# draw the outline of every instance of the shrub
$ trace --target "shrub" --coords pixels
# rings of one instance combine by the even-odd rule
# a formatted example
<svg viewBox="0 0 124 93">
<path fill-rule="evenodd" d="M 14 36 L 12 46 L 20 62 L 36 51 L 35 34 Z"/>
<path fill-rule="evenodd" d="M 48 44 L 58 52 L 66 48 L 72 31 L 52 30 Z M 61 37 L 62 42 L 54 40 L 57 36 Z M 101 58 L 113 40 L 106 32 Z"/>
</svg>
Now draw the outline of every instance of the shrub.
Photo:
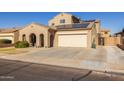
<svg viewBox="0 0 124 93">
<path fill-rule="evenodd" d="M 26 41 L 19 41 L 15 43 L 15 48 L 25 48 L 29 47 L 29 43 Z"/>
<path fill-rule="evenodd" d="M 11 44 L 13 42 L 11 40 L 7 39 L 0 39 L 0 44 Z"/>
<path fill-rule="evenodd" d="M 95 39 L 94 39 L 92 44 L 92 48 L 96 48 Z"/>
</svg>

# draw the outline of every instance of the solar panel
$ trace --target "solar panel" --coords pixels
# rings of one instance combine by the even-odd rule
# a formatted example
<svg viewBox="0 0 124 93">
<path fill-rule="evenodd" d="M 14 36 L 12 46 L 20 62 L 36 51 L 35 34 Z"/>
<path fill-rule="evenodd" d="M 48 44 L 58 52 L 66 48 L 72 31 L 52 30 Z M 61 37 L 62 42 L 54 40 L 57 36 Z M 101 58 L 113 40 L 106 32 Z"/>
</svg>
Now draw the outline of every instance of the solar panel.
<svg viewBox="0 0 124 93">
<path fill-rule="evenodd" d="M 95 22 L 97 20 L 83 20 L 83 22 Z"/>
<path fill-rule="evenodd" d="M 90 24 L 88 23 L 83 23 L 81 24 L 75 24 L 63 25 L 57 26 L 57 29 L 64 29 L 77 28 L 88 28 L 86 27 Z"/>
<path fill-rule="evenodd" d="M 88 23 L 84 23 L 86 24 L 74 24 L 73 23 L 72 28 L 88 28 L 86 27 L 90 24 Z"/>
</svg>

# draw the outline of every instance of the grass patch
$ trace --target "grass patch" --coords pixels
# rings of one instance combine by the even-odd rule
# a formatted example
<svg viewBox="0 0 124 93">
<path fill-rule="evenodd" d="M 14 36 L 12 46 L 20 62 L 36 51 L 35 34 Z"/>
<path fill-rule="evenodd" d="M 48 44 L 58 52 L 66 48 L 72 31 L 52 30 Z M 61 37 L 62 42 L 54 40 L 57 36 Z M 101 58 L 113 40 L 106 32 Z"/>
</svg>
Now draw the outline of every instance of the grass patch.
<svg viewBox="0 0 124 93">
<path fill-rule="evenodd" d="M 0 52 L 3 51 L 1 52 L 6 51 L 12 51 L 17 49 L 15 48 L 0 48 Z"/>
<path fill-rule="evenodd" d="M 19 50 L 15 48 L 0 48 L 0 53 L 11 54 L 16 54 L 25 53 L 29 51 Z"/>
</svg>

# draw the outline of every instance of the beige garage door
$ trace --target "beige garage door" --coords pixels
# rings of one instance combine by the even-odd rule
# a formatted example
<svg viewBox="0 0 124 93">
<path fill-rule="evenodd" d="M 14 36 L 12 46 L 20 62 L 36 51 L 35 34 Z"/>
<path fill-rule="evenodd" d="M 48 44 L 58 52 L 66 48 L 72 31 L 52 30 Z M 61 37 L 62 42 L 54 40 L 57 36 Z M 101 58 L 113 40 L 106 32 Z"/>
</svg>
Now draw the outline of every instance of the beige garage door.
<svg viewBox="0 0 124 93">
<path fill-rule="evenodd" d="M 12 41 L 13 44 L 13 37 L 11 36 L 0 36 L 0 39 L 7 39 Z"/>
<path fill-rule="evenodd" d="M 58 35 L 58 46 L 61 47 L 87 47 L 87 35 Z"/>
</svg>

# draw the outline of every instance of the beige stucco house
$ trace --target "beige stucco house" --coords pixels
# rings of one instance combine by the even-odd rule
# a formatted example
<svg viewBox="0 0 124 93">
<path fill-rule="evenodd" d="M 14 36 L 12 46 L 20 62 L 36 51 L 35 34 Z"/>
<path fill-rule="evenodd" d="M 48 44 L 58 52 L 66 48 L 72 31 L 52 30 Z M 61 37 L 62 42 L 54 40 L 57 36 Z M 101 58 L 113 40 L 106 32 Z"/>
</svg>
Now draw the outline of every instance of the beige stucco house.
<svg viewBox="0 0 124 93">
<path fill-rule="evenodd" d="M 100 47 L 101 46 L 116 46 L 117 44 L 121 44 L 121 38 L 119 37 L 111 36 L 110 31 L 109 29 L 101 29 L 100 31 L 100 35 L 98 39 Z"/>
<path fill-rule="evenodd" d="M 0 39 L 8 39 L 12 41 L 12 43 L 14 43 L 18 41 L 19 36 L 19 32 L 20 28 L 8 28 L 10 29 L 6 28 L 8 29 L 0 29 Z"/>
<path fill-rule="evenodd" d="M 57 15 L 50 20 L 49 19 L 48 26 L 46 26 L 41 24 L 35 23 L 28 24 L 27 26 L 18 29 L 14 27 L 12 31 L 8 29 L 7 31 L 3 31 L 2 28 L 0 34 L 0 39 L 3 38 L 9 39 L 13 41 L 11 42 L 14 43 L 18 41 L 28 41 L 30 45 L 30 46 L 43 47 L 91 47 L 93 42 L 97 44 L 98 34 L 100 31 L 100 21 L 98 20 L 82 20 L 77 17 L 67 13 L 61 13 Z"/>
<path fill-rule="evenodd" d="M 101 37 L 109 37 L 110 35 L 110 30 L 108 29 L 101 29 L 100 33 Z"/>
</svg>

